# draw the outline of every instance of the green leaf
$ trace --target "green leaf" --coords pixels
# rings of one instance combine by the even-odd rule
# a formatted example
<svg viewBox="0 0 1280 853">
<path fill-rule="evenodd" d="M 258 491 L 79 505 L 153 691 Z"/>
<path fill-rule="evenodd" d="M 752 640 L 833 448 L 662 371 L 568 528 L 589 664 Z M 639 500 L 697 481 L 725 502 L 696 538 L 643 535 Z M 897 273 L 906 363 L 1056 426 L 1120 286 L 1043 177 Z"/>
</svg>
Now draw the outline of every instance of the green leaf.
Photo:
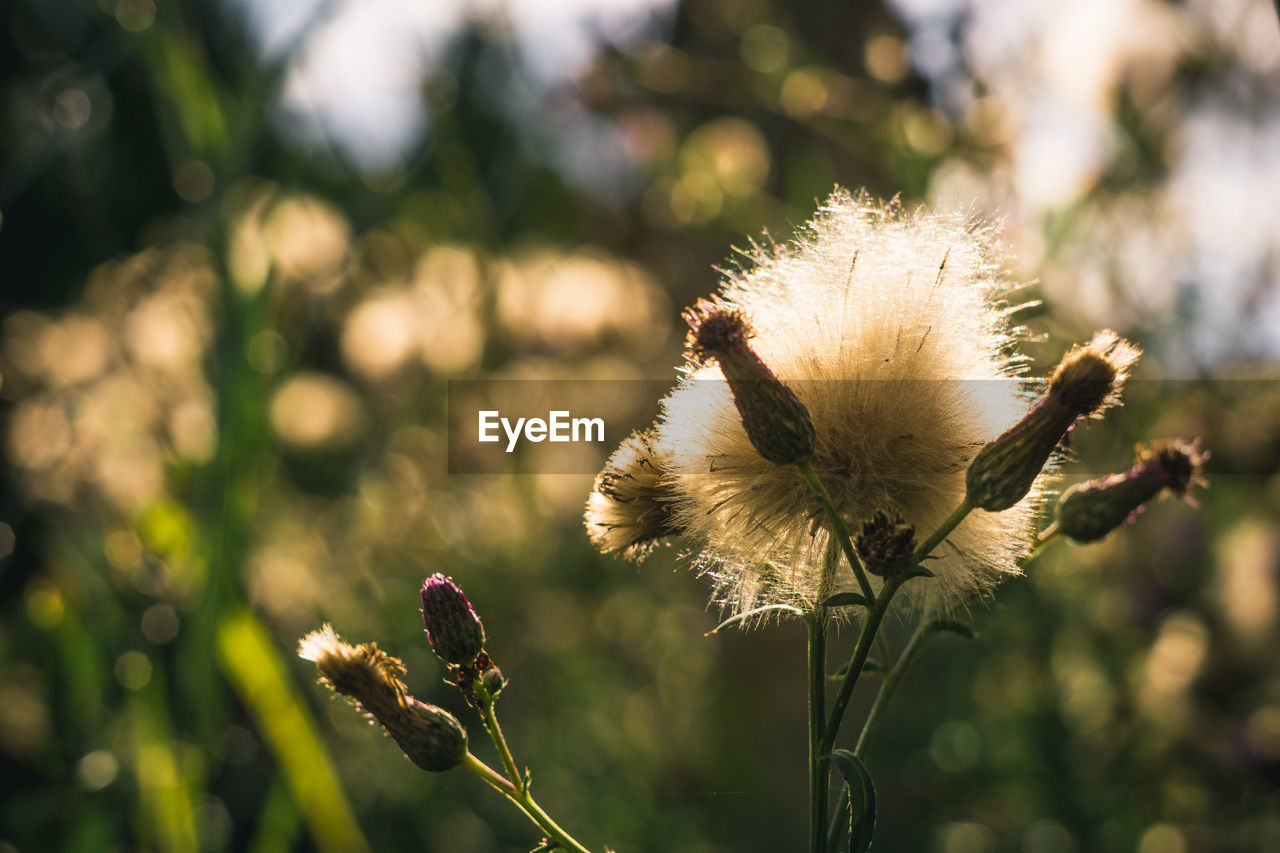
<svg viewBox="0 0 1280 853">
<path fill-rule="evenodd" d="M 703 636 L 710 636 L 717 633 L 725 628 L 756 616 L 772 611 L 781 611 L 803 616 L 803 611 L 793 605 L 785 604 L 770 604 L 741 613 L 726 619 L 710 631 L 706 632 Z"/>
<path fill-rule="evenodd" d="M 903 582 L 918 577 L 931 578 L 935 576 L 931 571 L 922 567 L 918 567 L 904 576 Z"/>
<path fill-rule="evenodd" d="M 829 597 L 822 602 L 822 606 L 827 607 L 861 606 L 870 610 L 873 605 L 868 599 L 859 593 L 849 592 L 840 592 Z"/>
<path fill-rule="evenodd" d="M 929 624 L 929 630 L 934 633 L 945 632 L 952 632 L 969 639 L 975 639 L 975 633 L 971 626 L 959 621 L 946 619 L 938 619 Z"/>
<path fill-rule="evenodd" d="M 849 804 L 850 824 L 849 853 L 865 853 L 871 846 L 876 820 L 876 794 L 870 774 L 860 759 L 849 750 L 840 749 L 833 751 L 828 758 L 844 778 L 849 792 Z"/>
</svg>

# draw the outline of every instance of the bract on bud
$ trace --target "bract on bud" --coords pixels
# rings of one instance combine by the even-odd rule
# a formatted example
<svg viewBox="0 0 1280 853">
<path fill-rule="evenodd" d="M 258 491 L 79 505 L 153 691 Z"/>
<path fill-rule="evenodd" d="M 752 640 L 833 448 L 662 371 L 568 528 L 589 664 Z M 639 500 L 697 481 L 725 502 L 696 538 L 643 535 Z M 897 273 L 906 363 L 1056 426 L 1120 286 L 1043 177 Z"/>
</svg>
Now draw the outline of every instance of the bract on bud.
<svg viewBox="0 0 1280 853">
<path fill-rule="evenodd" d="M 585 522 L 590 540 L 604 553 L 619 552 L 637 560 L 642 559 L 656 540 L 679 532 L 671 518 L 671 496 L 664 479 L 665 458 L 668 454 L 655 445 L 655 431 L 651 428 L 632 433 L 609 458 L 604 468 L 596 477 L 585 511 Z"/>
<path fill-rule="evenodd" d="M 1019 423 L 980 450 L 966 471 L 966 491 L 968 500 L 974 507 L 993 512 L 1008 510 L 1027 495 L 1059 443 L 1079 419 L 1096 416 L 1110 406 L 1116 404 L 1129 370 L 1140 352 L 1110 330 L 1097 333 L 1089 344 L 1075 347 L 1062 359 L 1051 378 L 1048 392 Z"/>
<path fill-rule="evenodd" d="M 315 663 L 322 676 L 321 680 L 337 693 L 351 699 L 376 720 L 399 745 L 407 757 L 424 770 L 440 772 L 459 765 L 468 751 L 466 730 L 455 717 L 442 709 L 422 702 L 410 695 L 400 678 L 404 671 L 403 663 L 376 647 L 374 643 L 352 646 L 342 641 L 329 624 L 303 637 L 299 645 L 299 656 Z"/>
<path fill-rule="evenodd" d="M 900 517 L 891 518 L 884 511 L 877 511 L 871 521 L 864 523 L 854 542 L 855 550 L 868 571 L 880 577 L 892 577 L 903 573 L 911 567 L 916 544 L 914 527 Z"/>
<path fill-rule="evenodd" d="M 1207 454 L 1200 449 L 1197 442 L 1173 440 L 1154 443 L 1139 450 L 1133 467 L 1127 471 L 1075 485 L 1064 494 L 1058 505 L 1056 524 L 1061 533 L 1078 542 L 1091 542 L 1099 540 L 1137 516 L 1146 504 L 1167 490 L 1190 501 L 1190 487 L 1205 483 L 1199 472 Z"/>
<path fill-rule="evenodd" d="M 459 666 L 470 665 L 484 648 L 486 638 L 482 623 L 459 586 L 441 573 L 436 573 L 425 581 L 421 589 L 422 612 L 429 643 L 438 657 L 446 663 Z"/>
<path fill-rule="evenodd" d="M 777 464 L 799 464 L 813 457 L 815 445 L 815 430 L 808 410 L 793 391 L 785 385 L 755 353 L 749 343 L 753 333 L 744 313 L 711 300 L 700 300 L 694 307 L 686 311 L 684 316 L 691 329 L 687 343 L 695 358 L 702 361 L 716 360 L 729 384 L 747 436 L 762 457 Z"/>
</svg>

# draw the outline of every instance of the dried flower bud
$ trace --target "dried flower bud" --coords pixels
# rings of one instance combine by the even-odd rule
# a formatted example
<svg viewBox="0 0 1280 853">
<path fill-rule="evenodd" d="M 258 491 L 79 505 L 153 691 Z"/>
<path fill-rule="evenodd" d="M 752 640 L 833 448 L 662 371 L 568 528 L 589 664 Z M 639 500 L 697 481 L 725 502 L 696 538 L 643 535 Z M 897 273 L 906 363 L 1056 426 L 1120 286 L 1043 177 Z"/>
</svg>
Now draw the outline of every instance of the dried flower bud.
<svg viewBox="0 0 1280 853">
<path fill-rule="evenodd" d="M 1191 502 L 1190 487 L 1205 483 L 1199 472 L 1207 454 L 1200 449 L 1197 441 L 1187 442 L 1175 440 L 1158 442 L 1139 449 L 1134 466 L 1128 471 L 1075 485 L 1064 494 L 1058 505 L 1056 525 L 1065 536 L 1078 542 L 1092 542 L 1101 539 L 1117 528 L 1133 520 L 1149 502 L 1166 490 Z"/>
<path fill-rule="evenodd" d="M 1081 418 L 1098 416 L 1107 408 L 1118 403 L 1121 390 L 1130 368 L 1140 353 L 1135 347 L 1107 329 L 1097 333 L 1088 345 L 1074 347 L 1059 363 L 1050 381 L 1048 392 L 1021 421 L 979 452 L 966 471 L 967 496 L 972 506 L 992 512 L 1007 510 L 1026 496 L 1061 440 Z"/>
<path fill-rule="evenodd" d="M 878 576 L 887 577 L 897 576 L 910 568 L 916 547 L 915 528 L 900 517 L 891 518 L 884 511 L 877 511 L 871 521 L 865 522 L 854 543 L 855 549 L 868 571 Z"/>
<path fill-rule="evenodd" d="M 425 580 L 421 590 L 422 611 L 428 640 L 435 654 L 446 663 L 461 666 L 471 664 L 484 648 L 486 638 L 482 623 L 459 586 L 440 572 Z"/>
<path fill-rule="evenodd" d="M 588 499 L 584 518 L 590 540 L 603 553 L 619 552 L 636 560 L 642 559 L 656 540 L 679 532 L 672 522 L 670 494 L 663 480 L 665 454 L 654 445 L 655 431 L 651 428 L 632 433 L 611 456 L 596 479 Z"/>
<path fill-rule="evenodd" d="M 687 343 L 694 357 L 703 361 L 715 359 L 728 382 L 748 438 L 763 458 L 777 464 L 797 464 L 811 459 L 815 445 L 815 431 L 809 412 L 793 391 L 784 384 L 748 345 L 753 333 L 744 313 L 713 301 L 701 300 L 683 315 L 691 329 Z"/>
<path fill-rule="evenodd" d="M 303 638 L 299 645 L 299 656 L 315 663 L 321 674 L 321 680 L 337 693 L 349 697 L 375 719 L 398 744 L 408 758 L 424 770 L 438 772 L 450 769 L 460 764 L 467 752 L 467 734 L 461 723 L 452 715 L 440 708 L 421 702 L 409 694 L 400 678 L 404 671 L 403 664 L 371 643 L 353 647 L 343 642 L 329 624 Z"/>
</svg>

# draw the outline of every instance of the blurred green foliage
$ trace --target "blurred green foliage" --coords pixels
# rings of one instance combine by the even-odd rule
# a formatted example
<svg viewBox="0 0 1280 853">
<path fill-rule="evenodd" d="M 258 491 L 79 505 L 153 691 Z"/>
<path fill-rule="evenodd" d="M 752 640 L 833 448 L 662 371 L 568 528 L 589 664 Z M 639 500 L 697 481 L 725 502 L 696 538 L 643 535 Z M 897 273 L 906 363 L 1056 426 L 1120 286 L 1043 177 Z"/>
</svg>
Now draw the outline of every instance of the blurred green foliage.
<svg viewBox="0 0 1280 853">
<path fill-rule="evenodd" d="M 4 472 L 0 511 L 0 850 L 526 850 L 534 843 L 523 819 L 469 776 L 424 776 L 347 706 L 328 697 L 293 648 L 321 620 L 405 659 L 411 690 L 473 723 L 421 636 L 415 589 L 425 575 L 442 570 L 463 584 L 488 626 L 490 650 L 511 681 L 499 705 L 518 759 L 532 767 L 540 802 L 593 849 L 684 851 L 797 849 L 805 814 L 803 631 L 796 625 L 711 636 L 704 586 L 664 550 L 637 570 L 591 551 L 579 521 L 589 476 L 448 476 L 444 400 L 449 378 L 668 378 L 679 355 L 678 309 L 714 288 L 713 266 L 762 228 L 783 236 L 837 183 L 916 203 L 975 192 L 978 206 L 1011 207 L 1010 238 L 1043 305 L 1021 312 L 1037 367 L 1105 321 L 1150 348 L 1156 363 L 1119 413 L 1079 434 L 1066 474 L 1123 469 L 1135 440 L 1200 434 L 1213 454 L 1201 509 L 1161 502 L 1122 535 L 1088 548 L 1058 545 L 971 614 L 979 640 L 934 639 L 906 681 L 868 756 L 881 795 L 877 850 L 1181 853 L 1280 849 L 1280 669 L 1274 654 L 1280 593 L 1280 392 L 1266 354 L 1245 349 L 1233 362 L 1182 356 L 1200 313 L 1194 270 L 1159 304 L 1133 283 L 1132 265 L 1165 278 L 1164 247 L 1186 239 L 1153 212 L 1175 162 L 1178 120 L 1206 98 L 1245 121 L 1276 76 L 1274 56 L 1197 27 L 1199 7 L 1141 6 L 1155 26 L 1181 20 L 1179 47 L 1144 65 L 1117 59 L 1100 106 L 1118 143 L 1088 182 L 1040 210 L 1008 188 L 1018 90 L 1000 91 L 972 56 L 934 72 L 925 24 L 879 3 L 689 0 L 656 12 L 638 37 L 599 44 L 589 64 L 531 104 L 512 106 L 532 73 L 499 15 L 467 18 L 420 84 L 430 125 L 399 168 L 364 170 L 338 144 L 300 142 L 274 108 L 312 29 L 264 61 L 238 5 L 170 0 L 16 0 L 0 11 L 0 212 Z M 575 169 L 559 146 L 576 128 L 605 127 L 601 170 Z M 948 32 L 952 41 L 991 24 L 977 3 Z M 1275 290 L 1274 259 L 1257 271 L 1260 295 Z M 1192 364 L 1185 383 L 1157 381 Z"/>
</svg>

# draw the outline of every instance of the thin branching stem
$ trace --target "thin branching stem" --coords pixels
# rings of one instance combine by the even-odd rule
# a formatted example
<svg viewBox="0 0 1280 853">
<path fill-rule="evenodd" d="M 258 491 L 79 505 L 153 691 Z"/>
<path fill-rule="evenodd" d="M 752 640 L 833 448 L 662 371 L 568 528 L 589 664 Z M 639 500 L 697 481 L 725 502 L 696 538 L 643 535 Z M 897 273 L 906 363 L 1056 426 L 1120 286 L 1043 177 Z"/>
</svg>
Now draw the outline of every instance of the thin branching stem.
<svg viewBox="0 0 1280 853">
<path fill-rule="evenodd" d="M 877 633 L 894 594 L 903 581 L 900 577 L 887 580 L 878 599 L 864 621 L 844 679 L 832 707 L 822 742 L 822 754 L 827 755 L 833 748 L 840 724 L 859 677 L 864 667 Z"/>
<path fill-rule="evenodd" d="M 494 744 L 498 752 L 507 776 L 518 791 L 523 791 L 525 785 L 523 776 L 518 769 L 510 749 L 503 734 L 494 709 L 494 700 L 490 697 L 484 697 L 480 703 L 480 711 L 484 727 Z"/>
<path fill-rule="evenodd" d="M 974 508 L 966 497 L 955 510 L 930 536 L 917 550 L 912 562 L 918 567 L 950 534 Z"/>
<path fill-rule="evenodd" d="M 573 853 L 590 853 L 590 851 L 558 825 L 534 800 L 527 786 L 519 790 L 510 781 L 468 752 L 464 757 L 462 766 L 479 777 L 518 807 L 533 823 L 562 848 Z"/>
<path fill-rule="evenodd" d="M 826 514 L 839 545 L 850 565 L 864 597 L 874 604 L 876 598 L 861 562 L 854 550 L 847 526 L 810 462 L 806 461 L 797 465 L 798 469 Z"/>
</svg>

